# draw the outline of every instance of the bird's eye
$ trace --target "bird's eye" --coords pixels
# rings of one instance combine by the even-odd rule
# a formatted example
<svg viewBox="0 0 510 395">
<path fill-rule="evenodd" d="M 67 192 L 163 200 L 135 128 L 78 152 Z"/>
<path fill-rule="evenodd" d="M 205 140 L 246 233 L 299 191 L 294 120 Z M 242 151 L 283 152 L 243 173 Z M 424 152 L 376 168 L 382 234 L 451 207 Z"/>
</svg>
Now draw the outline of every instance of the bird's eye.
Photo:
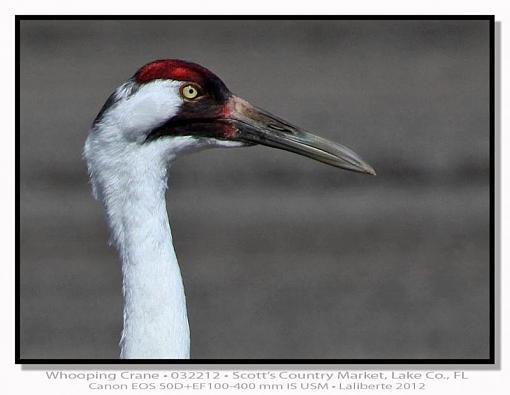
<svg viewBox="0 0 510 395">
<path fill-rule="evenodd" d="M 180 93 L 182 97 L 189 100 L 193 100 L 199 96 L 199 87 L 193 84 L 184 84 L 180 89 Z"/>
</svg>

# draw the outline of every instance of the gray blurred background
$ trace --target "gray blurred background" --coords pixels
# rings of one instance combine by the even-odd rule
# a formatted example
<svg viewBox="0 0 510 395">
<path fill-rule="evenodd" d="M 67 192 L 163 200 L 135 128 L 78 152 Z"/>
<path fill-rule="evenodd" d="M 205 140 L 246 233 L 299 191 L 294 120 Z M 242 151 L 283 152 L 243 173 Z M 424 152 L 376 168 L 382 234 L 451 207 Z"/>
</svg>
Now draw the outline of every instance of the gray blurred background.
<svg viewBox="0 0 510 395">
<path fill-rule="evenodd" d="M 350 173 L 285 152 L 260 146 L 234 150 L 211 150 L 179 159 L 172 168 L 168 204 L 175 244 L 186 287 L 194 358 L 488 358 L 489 352 L 489 22 L 481 21 L 21 21 L 21 358 L 117 358 L 122 320 L 121 277 L 116 251 L 107 245 L 108 233 L 100 203 L 92 198 L 81 153 L 88 128 L 109 94 L 143 64 L 158 58 L 179 58 L 197 62 L 216 72 L 236 94 L 311 131 L 351 147 L 378 170 L 377 178 Z"/>
</svg>

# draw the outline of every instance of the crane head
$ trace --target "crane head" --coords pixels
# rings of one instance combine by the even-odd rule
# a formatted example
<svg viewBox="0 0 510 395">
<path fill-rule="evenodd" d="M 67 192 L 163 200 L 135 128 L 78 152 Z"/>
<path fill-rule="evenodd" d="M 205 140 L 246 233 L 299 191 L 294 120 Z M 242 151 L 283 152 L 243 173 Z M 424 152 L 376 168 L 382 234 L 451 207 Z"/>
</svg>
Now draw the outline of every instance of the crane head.
<svg viewBox="0 0 510 395">
<path fill-rule="evenodd" d="M 103 142 L 115 141 L 143 147 L 153 144 L 163 144 L 170 142 L 182 152 L 186 152 L 209 147 L 235 147 L 259 144 L 296 153 L 339 168 L 367 174 L 375 175 L 374 169 L 351 150 L 344 146 L 325 139 L 308 132 L 251 104 L 230 92 L 221 79 L 207 69 L 197 64 L 178 60 L 167 59 L 154 61 L 140 68 L 131 79 L 116 90 L 102 108 L 95 121 L 92 131 L 102 129 L 111 129 L 110 135 L 104 131 Z"/>
</svg>

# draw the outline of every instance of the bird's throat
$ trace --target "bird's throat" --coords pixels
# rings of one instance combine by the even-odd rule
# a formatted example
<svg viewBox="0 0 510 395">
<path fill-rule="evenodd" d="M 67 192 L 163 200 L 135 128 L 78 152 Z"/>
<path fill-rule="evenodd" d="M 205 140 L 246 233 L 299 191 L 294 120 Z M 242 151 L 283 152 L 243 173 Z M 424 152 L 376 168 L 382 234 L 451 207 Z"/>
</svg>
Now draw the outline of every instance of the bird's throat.
<svg viewBox="0 0 510 395">
<path fill-rule="evenodd" d="M 172 138 L 167 137 L 145 144 L 134 141 L 129 142 L 116 138 L 129 133 L 121 131 L 116 123 L 104 121 L 92 130 L 86 143 L 84 152 L 92 182 L 95 195 L 105 206 L 112 239 L 118 250 L 122 260 L 124 307 L 124 324 L 121 341 L 121 357 L 133 359 L 151 358 L 166 359 L 189 359 L 190 339 L 183 282 L 172 243 L 172 237 L 166 207 L 167 172 L 169 165 L 178 155 L 212 146 L 238 146 L 239 142 L 229 145 L 225 142 L 183 136 Z"/>
<path fill-rule="evenodd" d="M 182 359 L 189 358 L 190 339 L 182 277 L 173 247 L 165 200 L 166 182 L 166 165 L 159 164 L 155 160 L 150 166 L 143 160 L 138 167 L 135 157 L 128 163 L 122 175 L 116 174 L 115 185 L 109 182 L 109 189 L 100 194 L 105 204 L 114 239 L 122 260 L 124 307 L 124 324 L 121 341 L 121 358 L 137 358 Z"/>
</svg>

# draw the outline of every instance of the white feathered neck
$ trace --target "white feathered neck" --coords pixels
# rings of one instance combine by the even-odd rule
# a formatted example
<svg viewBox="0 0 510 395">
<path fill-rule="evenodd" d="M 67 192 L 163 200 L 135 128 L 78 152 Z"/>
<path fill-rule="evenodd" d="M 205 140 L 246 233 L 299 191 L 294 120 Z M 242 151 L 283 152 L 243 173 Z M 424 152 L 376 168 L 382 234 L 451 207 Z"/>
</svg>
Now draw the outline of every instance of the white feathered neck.
<svg viewBox="0 0 510 395">
<path fill-rule="evenodd" d="M 239 147 L 241 143 L 185 136 L 168 136 L 149 142 L 145 142 L 148 131 L 176 115 L 182 102 L 178 93 L 180 82 L 165 80 L 139 86 L 132 82 L 124 83 L 112 96 L 91 129 L 85 145 L 84 155 L 86 159 L 95 196 L 104 204 L 113 241 L 119 251 L 122 263 L 124 306 L 124 325 L 121 341 L 121 358 L 189 358 L 190 340 L 183 283 L 179 267 L 172 243 L 172 237 L 166 209 L 165 194 L 167 187 L 167 170 L 170 163 L 181 154 L 211 147 Z"/>
</svg>

